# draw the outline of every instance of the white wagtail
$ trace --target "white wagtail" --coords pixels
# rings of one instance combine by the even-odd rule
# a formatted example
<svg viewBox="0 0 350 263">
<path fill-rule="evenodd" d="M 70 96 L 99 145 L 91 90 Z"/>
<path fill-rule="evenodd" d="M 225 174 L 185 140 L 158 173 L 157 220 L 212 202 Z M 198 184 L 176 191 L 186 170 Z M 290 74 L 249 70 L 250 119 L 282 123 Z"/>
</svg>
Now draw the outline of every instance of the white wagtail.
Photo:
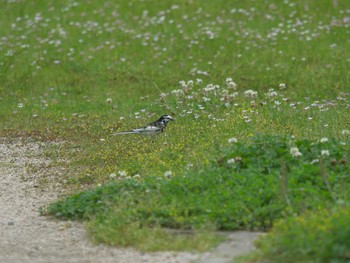
<svg viewBox="0 0 350 263">
<path fill-rule="evenodd" d="M 129 131 L 118 132 L 111 135 L 133 134 L 145 134 L 149 135 L 158 134 L 164 131 L 164 130 L 166 126 L 169 121 L 173 121 L 176 119 L 168 115 L 163 115 L 157 120 L 153 122 L 152 122 L 145 126 L 141 128 L 137 128 Z"/>
</svg>

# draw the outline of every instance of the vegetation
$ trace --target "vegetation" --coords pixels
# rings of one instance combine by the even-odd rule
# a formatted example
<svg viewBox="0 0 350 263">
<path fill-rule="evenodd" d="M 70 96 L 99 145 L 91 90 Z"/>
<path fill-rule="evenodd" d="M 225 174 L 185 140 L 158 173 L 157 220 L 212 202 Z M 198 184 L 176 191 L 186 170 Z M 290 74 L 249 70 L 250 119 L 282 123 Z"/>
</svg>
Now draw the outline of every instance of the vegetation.
<svg viewBox="0 0 350 263">
<path fill-rule="evenodd" d="M 84 220 L 92 240 L 115 245 L 134 246 L 144 250 L 181 249 L 185 248 L 203 250 L 216 243 L 213 230 L 257 229 L 272 230 L 268 237 L 272 240 L 283 239 L 290 234 L 302 238 L 297 226 L 288 232 L 278 226 L 297 224 L 300 217 L 315 231 L 323 224 L 321 218 L 324 213 L 345 216 L 349 202 L 349 129 L 350 125 L 349 78 L 349 4 L 339 1 L 189 1 L 52 1 L 18 1 L 2 0 L 0 11 L 0 108 L 1 136 L 28 136 L 42 140 L 58 140 L 66 142 L 54 147 L 47 153 L 56 162 L 51 165 L 62 165 L 61 160 L 70 160 L 68 173 L 57 178 L 73 193 L 41 211 L 62 218 Z M 177 121 L 168 125 L 165 133 L 157 137 L 111 136 L 113 132 L 142 126 L 163 114 L 173 114 Z M 271 240 L 261 247 L 267 260 L 283 261 L 276 256 L 269 256 L 275 245 Z M 330 232 L 326 230 L 315 243 L 310 237 L 310 246 L 318 247 Z M 290 244 L 291 254 L 299 254 L 297 245 Z M 178 235 L 168 228 L 176 229 L 190 234 Z M 318 253 L 315 260 L 324 261 L 325 256 Z M 339 219 L 329 222 L 329 226 L 337 223 Z M 341 241 L 331 239 L 335 246 Z"/>
<path fill-rule="evenodd" d="M 348 221 L 349 215 L 349 205 L 345 206 L 338 206 L 333 209 L 321 210 L 315 213 L 307 213 L 301 216 L 295 217 L 291 217 L 276 224 L 272 231 L 257 242 L 258 252 L 246 259 L 247 262 L 315 262 L 349 262 L 349 237 L 350 233 Z"/>
</svg>

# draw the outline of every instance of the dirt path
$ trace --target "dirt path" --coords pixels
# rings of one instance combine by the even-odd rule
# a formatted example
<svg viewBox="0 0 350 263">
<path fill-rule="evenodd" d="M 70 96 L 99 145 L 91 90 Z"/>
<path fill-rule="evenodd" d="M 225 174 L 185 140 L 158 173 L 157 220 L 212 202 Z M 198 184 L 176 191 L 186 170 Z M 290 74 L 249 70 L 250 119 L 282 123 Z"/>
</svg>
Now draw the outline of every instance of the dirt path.
<svg viewBox="0 0 350 263">
<path fill-rule="evenodd" d="M 50 220 L 39 215 L 38 209 L 57 199 L 60 187 L 54 180 L 50 166 L 51 161 L 42 153 L 50 143 L 31 142 L 28 140 L 0 138 L 0 258 L 0 262 L 54 262 L 89 262 L 100 263 L 116 262 L 120 263 L 127 262 L 147 262 L 154 263 L 158 262 L 167 263 L 177 262 L 181 263 L 192 262 L 214 262 L 223 259 L 235 251 L 234 246 L 221 246 L 212 253 L 200 254 L 166 252 L 156 253 L 142 253 L 132 249 L 114 248 L 101 245 L 93 245 L 88 239 L 82 225 L 75 222 L 66 222 Z M 253 237 L 249 236 L 239 242 L 246 244 L 245 248 L 250 246 Z M 47 182 L 47 188 L 41 190 L 38 181 L 44 178 Z M 32 172 L 28 172 L 29 166 Z"/>
</svg>

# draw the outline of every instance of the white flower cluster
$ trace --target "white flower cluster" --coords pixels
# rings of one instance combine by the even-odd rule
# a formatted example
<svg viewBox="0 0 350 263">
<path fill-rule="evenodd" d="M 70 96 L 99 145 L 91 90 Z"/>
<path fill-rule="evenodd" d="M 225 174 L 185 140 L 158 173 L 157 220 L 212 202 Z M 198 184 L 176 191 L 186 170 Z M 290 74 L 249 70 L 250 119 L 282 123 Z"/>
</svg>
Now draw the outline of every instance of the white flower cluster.
<svg viewBox="0 0 350 263">
<path fill-rule="evenodd" d="M 279 94 L 273 89 L 268 89 L 270 90 L 266 93 L 266 97 L 268 98 L 272 98 L 277 96 Z"/>
<path fill-rule="evenodd" d="M 233 82 L 232 78 L 226 78 L 226 83 L 228 87 L 228 88 L 236 90 L 237 85 L 235 84 L 237 83 Z"/>
<path fill-rule="evenodd" d="M 328 157 L 330 155 L 329 150 L 322 150 L 321 152 L 321 156 L 326 157 Z"/>
<path fill-rule="evenodd" d="M 234 138 L 229 138 L 228 141 L 228 143 L 237 143 L 238 140 L 237 139 L 233 137 Z"/>
<path fill-rule="evenodd" d="M 297 147 L 292 147 L 290 150 L 290 154 L 294 157 L 296 157 L 294 158 L 298 157 L 302 156 L 302 154 Z"/>
<path fill-rule="evenodd" d="M 252 99 L 257 97 L 258 96 L 258 92 L 253 90 L 247 90 L 244 92 L 244 96 L 247 98 L 251 98 Z"/>
</svg>

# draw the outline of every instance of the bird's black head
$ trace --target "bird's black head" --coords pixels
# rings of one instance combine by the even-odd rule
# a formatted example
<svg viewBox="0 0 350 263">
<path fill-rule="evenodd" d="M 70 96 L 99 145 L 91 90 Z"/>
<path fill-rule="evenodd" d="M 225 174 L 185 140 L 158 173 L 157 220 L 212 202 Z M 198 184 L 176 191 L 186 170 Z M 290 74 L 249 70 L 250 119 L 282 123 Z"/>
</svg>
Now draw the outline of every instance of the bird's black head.
<svg viewBox="0 0 350 263">
<path fill-rule="evenodd" d="M 173 121 L 176 119 L 174 118 L 169 115 L 164 115 L 160 117 L 159 120 L 161 122 L 168 123 L 169 121 Z"/>
</svg>

